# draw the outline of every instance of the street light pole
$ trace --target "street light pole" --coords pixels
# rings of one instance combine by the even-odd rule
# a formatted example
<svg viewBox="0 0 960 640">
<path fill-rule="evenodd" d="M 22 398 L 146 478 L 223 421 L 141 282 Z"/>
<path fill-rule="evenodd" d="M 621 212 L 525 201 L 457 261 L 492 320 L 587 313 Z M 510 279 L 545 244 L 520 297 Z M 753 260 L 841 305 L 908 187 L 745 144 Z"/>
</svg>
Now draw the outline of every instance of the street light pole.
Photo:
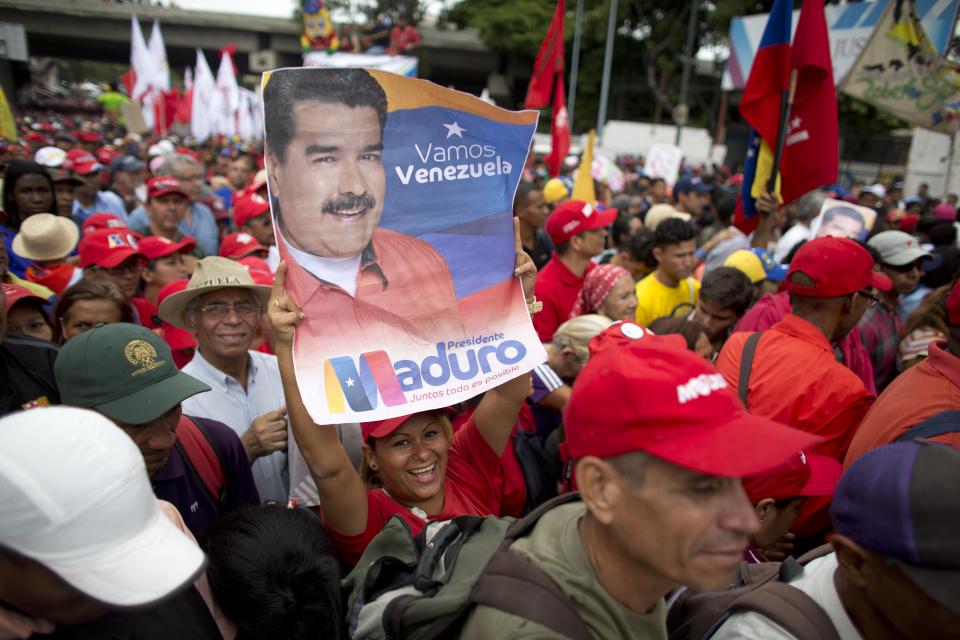
<svg viewBox="0 0 960 640">
<path fill-rule="evenodd" d="M 607 37 L 605 49 L 600 98 L 598 113 L 596 130 L 598 139 L 602 142 L 603 129 L 606 119 L 613 50 L 615 35 L 615 28 L 618 0 L 610 0 L 610 12 L 608 22 Z"/>
<path fill-rule="evenodd" d="M 689 108 L 687 104 L 687 97 L 690 78 L 691 66 L 693 61 L 695 41 L 697 28 L 698 0 L 691 0 L 690 13 L 688 19 L 688 26 L 685 57 L 683 62 L 683 66 L 679 101 L 674 118 L 676 126 L 676 134 L 675 145 L 679 147 L 683 127 L 689 114 Z"/>
</svg>

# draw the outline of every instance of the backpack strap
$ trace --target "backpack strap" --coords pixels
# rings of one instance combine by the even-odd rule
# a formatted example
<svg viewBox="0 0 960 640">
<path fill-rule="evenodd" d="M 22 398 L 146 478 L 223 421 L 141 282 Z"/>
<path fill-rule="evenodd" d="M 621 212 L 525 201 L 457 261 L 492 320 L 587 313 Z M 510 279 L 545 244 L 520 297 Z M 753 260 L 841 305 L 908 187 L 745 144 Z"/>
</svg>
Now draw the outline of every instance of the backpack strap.
<svg viewBox="0 0 960 640">
<path fill-rule="evenodd" d="M 522 518 L 513 523 L 507 531 L 503 542 L 500 549 L 505 550 L 518 538 L 522 537 L 532 530 L 541 517 L 547 512 L 560 505 L 580 500 L 579 492 L 571 492 L 553 498 L 543 503 Z"/>
<path fill-rule="evenodd" d="M 187 466 L 195 477 L 206 490 L 215 503 L 223 503 L 226 497 L 226 486 L 224 470 L 225 466 L 218 450 L 206 429 L 197 421 L 185 415 L 181 415 L 177 428 L 176 437 L 176 446 Z"/>
<path fill-rule="evenodd" d="M 738 383 L 738 396 L 746 408 L 748 404 L 748 386 L 754 362 L 756 351 L 762 332 L 755 332 L 747 338 L 744 344 L 741 356 Z"/>
<path fill-rule="evenodd" d="M 923 438 L 923 439 L 930 438 L 950 433 L 960 432 L 960 411 L 956 410 L 947 410 L 931 416 L 909 429 L 897 438 L 894 442 L 903 442 Z"/>
<path fill-rule="evenodd" d="M 536 623 L 560 635 L 576 640 L 592 640 L 592 635 L 577 613 L 571 600 L 550 577 L 524 557 L 508 550 L 499 550 L 488 564 L 471 595 L 471 601 L 477 604 L 491 607 Z M 524 594 L 522 598 L 516 596 L 520 593 Z"/>
<path fill-rule="evenodd" d="M 805 593 L 795 587 L 780 581 L 769 581 L 756 589 L 746 592 L 731 605 L 730 611 L 745 610 L 759 613 L 782 627 L 793 636 L 807 640 L 841 640 L 838 632 L 824 609 Z"/>
</svg>

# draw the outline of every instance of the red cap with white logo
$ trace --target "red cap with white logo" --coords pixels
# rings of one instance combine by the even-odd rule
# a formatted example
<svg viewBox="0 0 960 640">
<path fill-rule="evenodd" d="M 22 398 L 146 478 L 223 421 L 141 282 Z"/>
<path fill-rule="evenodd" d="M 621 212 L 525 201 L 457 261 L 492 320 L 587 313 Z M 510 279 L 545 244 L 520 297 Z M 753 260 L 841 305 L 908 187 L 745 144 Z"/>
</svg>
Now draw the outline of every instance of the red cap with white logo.
<svg viewBox="0 0 960 640">
<path fill-rule="evenodd" d="M 678 466 L 716 476 L 739 477 L 760 473 L 784 463 L 789 457 L 820 442 L 819 437 L 764 418 L 748 414 L 736 394 L 716 368 L 694 353 L 678 346 L 648 339 L 635 339 L 617 347 L 601 349 L 591 356 L 578 377 L 564 414 L 567 451 L 573 459 L 590 455 L 605 458 L 641 451 Z"/>
<path fill-rule="evenodd" d="M 245 232 L 233 232 L 222 239 L 220 247 L 220 256 L 233 259 L 246 257 L 259 252 L 265 253 L 269 250 L 252 236 Z"/>
<path fill-rule="evenodd" d="M 138 234 L 122 227 L 121 229 L 100 229 L 83 236 L 78 246 L 79 261 L 81 268 L 87 268 L 93 266 L 104 268 L 113 268 L 135 255 L 145 259 L 147 258 L 137 247 Z"/>
<path fill-rule="evenodd" d="M 62 169 L 71 170 L 78 175 L 89 175 L 100 171 L 103 167 L 93 155 L 82 149 L 71 149 L 67 153 L 62 165 Z"/>
<path fill-rule="evenodd" d="M 184 197 L 189 197 L 182 184 L 177 178 L 166 176 L 150 178 L 147 182 L 147 188 L 148 200 L 160 197 L 169 194 L 178 194 Z"/>
<path fill-rule="evenodd" d="M 545 226 L 546 230 L 554 244 L 563 244 L 569 242 L 571 238 L 583 232 L 605 227 L 612 224 L 617 215 L 617 209 L 608 209 L 600 210 L 586 202 L 573 200 L 560 205 L 550 214 Z"/>
<path fill-rule="evenodd" d="M 270 212 L 270 207 L 269 201 L 258 193 L 254 192 L 237 199 L 234 203 L 233 210 L 234 222 L 237 227 L 241 227 L 250 219 Z"/>
</svg>

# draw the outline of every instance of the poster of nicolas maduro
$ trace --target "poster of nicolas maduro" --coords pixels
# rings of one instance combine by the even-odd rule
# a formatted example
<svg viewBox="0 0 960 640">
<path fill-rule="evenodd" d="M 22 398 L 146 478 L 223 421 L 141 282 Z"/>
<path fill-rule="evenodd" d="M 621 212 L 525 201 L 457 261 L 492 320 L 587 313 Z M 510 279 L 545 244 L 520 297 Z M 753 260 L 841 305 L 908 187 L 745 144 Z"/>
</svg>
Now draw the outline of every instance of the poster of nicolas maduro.
<svg viewBox="0 0 960 640">
<path fill-rule="evenodd" d="M 309 412 L 318 424 L 376 420 L 449 405 L 469 398 L 535 367 L 546 355 L 532 328 L 518 278 L 514 277 L 512 202 L 536 125 L 537 113 L 505 111 L 471 96 L 424 81 L 375 70 L 300 68 L 276 70 L 263 78 L 267 166 L 273 218 L 281 256 L 288 264 L 286 287 L 306 315 L 295 331 L 294 356 L 298 384 Z"/>
</svg>

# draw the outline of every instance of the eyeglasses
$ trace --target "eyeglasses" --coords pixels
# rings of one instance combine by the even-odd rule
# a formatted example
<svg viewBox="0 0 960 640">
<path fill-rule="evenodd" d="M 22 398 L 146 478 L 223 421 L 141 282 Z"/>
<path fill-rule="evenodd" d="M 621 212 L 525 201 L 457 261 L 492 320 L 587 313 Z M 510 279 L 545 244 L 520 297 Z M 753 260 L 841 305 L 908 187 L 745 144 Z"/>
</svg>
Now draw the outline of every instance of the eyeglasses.
<svg viewBox="0 0 960 640">
<path fill-rule="evenodd" d="M 863 297 L 867 300 L 867 308 L 873 308 L 881 301 L 879 297 L 866 291 L 859 291 L 856 293 Z"/>
<path fill-rule="evenodd" d="M 223 303 L 213 303 L 202 306 L 199 310 L 203 317 L 210 320 L 220 320 L 226 317 L 232 309 L 237 315 L 243 318 L 252 318 L 260 313 L 260 306 L 250 301 L 239 301 L 232 305 Z"/>
</svg>

